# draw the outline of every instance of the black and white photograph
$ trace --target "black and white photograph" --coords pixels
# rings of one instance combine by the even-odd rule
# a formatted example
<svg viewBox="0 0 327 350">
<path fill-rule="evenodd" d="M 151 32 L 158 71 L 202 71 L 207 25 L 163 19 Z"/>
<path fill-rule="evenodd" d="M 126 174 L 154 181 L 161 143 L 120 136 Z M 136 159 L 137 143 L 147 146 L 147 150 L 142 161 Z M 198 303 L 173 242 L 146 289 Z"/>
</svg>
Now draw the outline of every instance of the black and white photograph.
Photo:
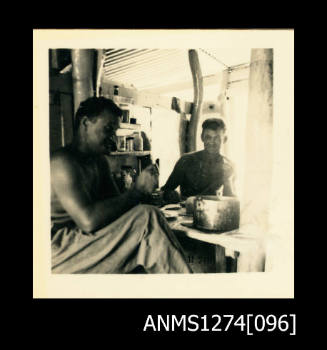
<svg viewBox="0 0 327 350">
<path fill-rule="evenodd" d="M 34 298 L 58 297 L 122 297 L 239 298 L 294 297 L 293 148 L 293 75 L 294 53 L 293 30 L 56 30 L 34 30 L 34 121 L 34 167 L 33 171 L 34 191 Z"/>
</svg>

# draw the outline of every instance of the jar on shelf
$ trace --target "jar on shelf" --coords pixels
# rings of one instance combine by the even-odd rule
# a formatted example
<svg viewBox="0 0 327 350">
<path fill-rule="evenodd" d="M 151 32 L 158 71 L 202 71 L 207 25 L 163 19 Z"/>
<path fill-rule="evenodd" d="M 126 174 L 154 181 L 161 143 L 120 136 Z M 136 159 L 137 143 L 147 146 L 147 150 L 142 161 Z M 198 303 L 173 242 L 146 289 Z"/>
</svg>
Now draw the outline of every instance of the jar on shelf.
<svg viewBox="0 0 327 350">
<path fill-rule="evenodd" d="M 126 151 L 126 136 L 117 136 L 117 151 L 123 152 Z"/>
<path fill-rule="evenodd" d="M 134 150 L 133 145 L 134 137 L 129 136 L 129 137 L 126 138 L 126 148 L 127 152 L 132 152 Z"/>
</svg>

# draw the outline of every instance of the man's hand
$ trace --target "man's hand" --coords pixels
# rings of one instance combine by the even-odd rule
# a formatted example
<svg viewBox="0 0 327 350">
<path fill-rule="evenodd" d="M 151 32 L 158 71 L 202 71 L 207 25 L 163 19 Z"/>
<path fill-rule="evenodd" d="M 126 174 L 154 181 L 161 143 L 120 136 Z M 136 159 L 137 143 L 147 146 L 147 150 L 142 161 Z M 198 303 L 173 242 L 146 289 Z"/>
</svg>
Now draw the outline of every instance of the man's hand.
<svg viewBox="0 0 327 350">
<path fill-rule="evenodd" d="M 168 204 L 173 204 L 178 203 L 182 200 L 181 199 L 178 192 L 174 190 L 169 190 L 171 191 L 165 191 L 163 195 L 163 197 L 164 201 Z"/>
<path fill-rule="evenodd" d="M 135 189 L 145 194 L 151 194 L 154 190 L 154 189 L 158 187 L 158 174 L 159 176 L 158 170 L 156 166 L 152 164 L 145 168 L 140 174 L 137 178 L 135 184 Z"/>
</svg>

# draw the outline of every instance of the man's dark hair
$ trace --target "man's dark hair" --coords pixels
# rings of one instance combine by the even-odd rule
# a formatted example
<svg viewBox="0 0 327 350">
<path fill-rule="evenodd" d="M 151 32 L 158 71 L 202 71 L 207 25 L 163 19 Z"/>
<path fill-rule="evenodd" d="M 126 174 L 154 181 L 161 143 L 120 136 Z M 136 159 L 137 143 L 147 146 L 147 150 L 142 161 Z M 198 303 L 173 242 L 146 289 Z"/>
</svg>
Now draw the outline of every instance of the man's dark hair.
<svg viewBox="0 0 327 350">
<path fill-rule="evenodd" d="M 86 100 L 81 102 L 75 116 L 74 126 L 76 131 L 79 128 L 80 122 L 83 117 L 86 116 L 91 120 L 95 120 L 104 110 L 106 110 L 119 118 L 122 114 L 122 110 L 111 100 L 107 98 L 103 97 L 91 97 Z"/>
<path fill-rule="evenodd" d="M 226 126 L 223 120 L 219 118 L 208 118 L 210 119 L 206 119 L 202 124 L 202 128 L 204 132 L 205 129 L 217 130 L 220 129 L 224 131 L 226 131 Z"/>
</svg>

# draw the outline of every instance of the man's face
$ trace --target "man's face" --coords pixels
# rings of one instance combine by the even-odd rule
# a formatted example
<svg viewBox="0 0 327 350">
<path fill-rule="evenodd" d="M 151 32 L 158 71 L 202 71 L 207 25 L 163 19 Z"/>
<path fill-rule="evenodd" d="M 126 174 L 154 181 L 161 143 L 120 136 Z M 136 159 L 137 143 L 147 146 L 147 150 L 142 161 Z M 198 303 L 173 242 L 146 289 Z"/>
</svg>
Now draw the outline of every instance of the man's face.
<svg viewBox="0 0 327 350">
<path fill-rule="evenodd" d="M 104 110 L 95 120 L 88 120 L 87 125 L 87 142 L 91 149 L 97 153 L 106 153 L 116 150 L 116 131 L 119 126 L 119 119 L 108 111 Z"/>
<path fill-rule="evenodd" d="M 220 152 L 221 145 L 226 142 L 227 138 L 225 135 L 225 132 L 221 129 L 214 130 L 208 129 L 204 129 L 201 135 L 201 140 L 203 141 L 205 150 L 210 154 L 219 154 Z"/>
</svg>

